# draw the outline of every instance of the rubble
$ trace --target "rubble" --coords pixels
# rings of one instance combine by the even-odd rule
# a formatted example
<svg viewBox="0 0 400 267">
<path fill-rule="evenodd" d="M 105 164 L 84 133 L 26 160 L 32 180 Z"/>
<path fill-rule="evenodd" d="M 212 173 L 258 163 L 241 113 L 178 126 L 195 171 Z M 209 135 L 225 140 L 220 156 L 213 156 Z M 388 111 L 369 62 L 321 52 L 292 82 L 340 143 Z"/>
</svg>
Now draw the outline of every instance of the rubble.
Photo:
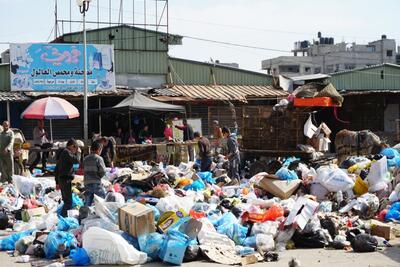
<svg viewBox="0 0 400 267">
<path fill-rule="evenodd" d="M 357 252 L 371 252 L 382 246 L 389 246 L 389 242 L 399 235 L 400 205 L 400 184 L 396 184 L 399 171 L 397 150 L 385 148 L 380 156 L 351 157 L 339 166 L 332 164 L 316 166 L 291 158 L 282 161 L 274 173 L 259 173 L 248 179 L 244 179 L 237 185 L 231 185 L 222 167 L 225 159 L 218 158 L 213 172 L 201 173 L 196 171 L 193 163 L 183 163 L 178 166 L 148 165 L 144 162 L 134 162 L 130 167 L 109 169 L 103 186 L 109 191 L 105 199 L 95 196 L 93 207 L 84 207 L 83 197 L 82 176 L 75 176 L 73 206 L 66 219 L 59 215 L 62 203 L 54 182 L 47 178 L 13 176 L 13 184 L 2 184 L 0 195 L 0 227 L 8 231 L 9 235 L 0 239 L 0 251 L 13 250 L 21 262 L 33 262 L 45 258 L 55 260 L 61 264 L 87 265 L 94 264 L 142 264 L 152 261 L 160 261 L 178 266 L 187 261 L 199 260 L 204 257 L 211 261 L 227 265 L 239 264 L 246 265 L 262 261 L 279 261 L 279 253 L 286 249 L 305 248 L 328 248 L 350 250 Z M 291 260 L 290 265 L 296 266 L 300 264 L 298 260 Z"/>
</svg>

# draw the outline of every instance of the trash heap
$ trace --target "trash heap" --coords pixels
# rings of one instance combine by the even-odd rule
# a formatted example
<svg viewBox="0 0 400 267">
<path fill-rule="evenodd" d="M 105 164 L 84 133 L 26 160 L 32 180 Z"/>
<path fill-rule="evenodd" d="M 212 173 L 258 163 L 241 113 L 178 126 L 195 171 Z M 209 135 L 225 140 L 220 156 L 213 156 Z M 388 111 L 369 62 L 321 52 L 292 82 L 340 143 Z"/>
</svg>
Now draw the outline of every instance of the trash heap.
<svg viewBox="0 0 400 267">
<path fill-rule="evenodd" d="M 82 199 L 83 191 L 83 176 L 77 176 L 73 182 L 73 209 L 69 211 L 67 219 L 59 216 L 62 206 L 61 195 L 52 179 L 14 176 L 12 184 L 1 185 L 0 202 L 0 228 L 5 235 L 0 239 L 0 251 L 10 251 L 22 262 L 42 262 L 41 267 L 49 264 L 68 265 L 127 264 L 132 265 L 155 261 L 178 265 L 184 262 L 203 259 L 222 264 L 248 264 L 264 261 L 278 261 L 280 252 L 287 249 L 304 248 L 332 248 L 360 252 L 374 252 L 380 247 L 390 246 L 390 240 L 400 235 L 400 227 L 394 221 L 400 221 L 400 155 L 396 149 L 386 148 L 381 154 L 368 157 L 351 157 L 338 166 L 334 164 L 319 166 L 307 164 L 295 158 L 272 161 L 269 166 L 269 173 L 263 172 L 242 181 L 240 185 L 232 185 L 223 168 L 226 163 L 223 158 L 219 158 L 212 172 L 197 172 L 194 163 L 181 163 L 179 167 L 133 162 L 130 167 L 110 169 L 102 184 L 109 191 L 105 199 L 95 196 L 93 207 L 85 207 Z"/>
</svg>

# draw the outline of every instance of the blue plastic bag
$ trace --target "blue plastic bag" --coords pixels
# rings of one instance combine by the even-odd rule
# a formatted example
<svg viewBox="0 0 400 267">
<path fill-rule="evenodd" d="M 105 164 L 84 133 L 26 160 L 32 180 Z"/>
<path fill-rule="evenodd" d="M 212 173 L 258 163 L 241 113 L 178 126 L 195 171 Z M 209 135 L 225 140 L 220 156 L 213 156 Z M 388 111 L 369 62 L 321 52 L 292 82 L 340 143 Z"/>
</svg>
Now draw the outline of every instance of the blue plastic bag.
<svg viewBox="0 0 400 267">
<path fill-rule="evenodd" d="M 238 221 L 236 217 L 235 217 L 233 213 L 229 212 L 228 212 L 224 214 L 216 221 L 211 221 L 215 227 L 218 227 L 225 224 L 237 223 Z"/>
<path fill-rule="evenodd" d="M 204 190 L 206 186 L 205 185 L 205 184 L 202 179 L 199 179 L 195 181 L 191 184 L 185 187 L 184 186 L 184 190 L 187 190 L 200 191 Z"/>
<path fill-rule="evenodd" d="M 177 265 L 181 265 L 182 264 L 185 252 L 189 244 L 189 237 L 181 232 L 177 230 L 169 230 L 167 235 L 163 242 L 158 254 L 161 259 L 165 262 Z"/>
<path fill-rule="evenodd" d="M 382 150 L 380 154 L 381 154 L 387 157 L 388 167 L 393 167 L 395 166 L 400 167 L 400 154 L 398 150 L 391 148 L 386 148 Z"/>
<path fill-rule="evenodd" d="M 29 230 L 25 231 L 13 234 L 1 240 L 0 241 L 0 251 L 15 250 L 15 243 L 22 238 L 26 236 L 31 235 L 34 230 Z"/>
<path fill-rule="evenodd" d="M 289 180 L 294 180 L 298 179 L 298 177 L 295 171 L 291 170 L 290 170 L 286 167 L 282 167 L 277 171 L 275 175 L 277 176 L 282 180 L 286 180 L 291 181 Z"/>
<path fill-rule="evenodd" d="M 139 245 L 138 238 L 132 236 L 125 232 L 122 232 L 121 236 L 131 245 L 136 249 L 140 251 L 140 247 Z"/>
<path fill-rule="evenodd" d="M 84 204 L 83 200 L 78 197 L 74 192 L 72 195 L 72 209 L 76 209 L 75 208 L 84 206 Z M 64 204 L 62 202 L 57 209 L 57 214 L 60 215 L 61 215 L 61 212 Z"/>
<path fill-rule="evenodd" d="M 61 216 L 59 216 L 59 221 L 57 226 L 57 230 L 60 231 L 67 231 L 78 228 L 79 226 L 79 221 L 75 218 L 73 218 L 69 217 L 65 218 Z"/>
<path fill-rule="evenodd" d="M 70 251 L 67 249 L 72 249 L 76 247 L 77 243 L 77 242 L 73 234 L 68 232 L 58 231 L 52 231 L 54 232 L 50 232 L 45 242 L 44 247 L 44 251 L 47 259 L 51 259 L 55 258 L 59 255 L 60 251 L 58 250 L 60 246 L 60 245 L 64 245 L 65 249 L 65 251 Z M 63 255 L 66 256 L 68 255 Z"/>
<path fill-rule="evenodd" d="M 204 182 L 212 184 L 215 184 L 215 180 L 212 177 L 212 172 L 200 172 L 196 174 L 204 181 Z"/>
<path fill-rule="evenodd" d="M 386 215 L 385 218 L 386 221 L 400 221 L 400 202 L 396 202 L 391 206 Z"/>
<path fill-rule="evenodd" d="M 145 205 L 153 210 L 154 220 L 157 221 L 158 221 L 158 220 L 160 216 L 160 212 L 155 206 L 148 204 Z"/>
<path fill-rule="evenodd" d="M 91 264 L 90 259 L 85 249 L 83 248 L 75 248 L 77 249 L 72 249 L 70 253 L 70 257 L 72 261 L 75 266 L 87 266 Z"/>
<path fill-rule="evenodd" d="M 225 224 L 220 226 L 217 228 L 217 232 L 221 234 L 227 235 L 230 239 L 234 241 L 236 245 L 242 245 L 247 236 L 248 228 L 243 226 L 238 223 L 228 223 L 230 224 Z"/>
<path fill-rule="evenodd" d="M 298 161 L 301 159 L 299 158 L 294 157 L 290 157 L 288 158 L 283 162 L 282 166 L 285 167 L 289 167 L 289 165 L 293 162 Z"/>
<path fill-rule="evenodd" d="M 138 238 L 140 249 L 140 251 L 145 252 L 151 260 L 155 260 L 158 259 L 158 254 L 161 247 L 164 241 L 165 237 L 165 236 L 156 232 L 141 236 Z"/>
</svg>

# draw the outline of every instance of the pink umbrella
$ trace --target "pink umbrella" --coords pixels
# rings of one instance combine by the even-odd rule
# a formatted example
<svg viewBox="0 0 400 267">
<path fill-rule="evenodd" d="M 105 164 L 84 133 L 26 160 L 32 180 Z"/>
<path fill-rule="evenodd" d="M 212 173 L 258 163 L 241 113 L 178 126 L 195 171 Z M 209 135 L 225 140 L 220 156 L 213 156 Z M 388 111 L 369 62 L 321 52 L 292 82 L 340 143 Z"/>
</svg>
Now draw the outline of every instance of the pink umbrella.
<svg viewBox="0 0 400 267">
<path fill-rule="evenodd" d="M 67 101 L 61 98 L 55 97 L 48 97 L 46 98 L 39 99 L 31 103 L 21 115 L 21 118 L 28 119 L 35 119 L 40 120 L 45 119 L 49 119 L 50 123 L 51 141 L 53 141 L 52 130 L 52 119 L 71 119 L 76 118 L 80 116 L 79 112 L 77 108 Z"/>
</svg>

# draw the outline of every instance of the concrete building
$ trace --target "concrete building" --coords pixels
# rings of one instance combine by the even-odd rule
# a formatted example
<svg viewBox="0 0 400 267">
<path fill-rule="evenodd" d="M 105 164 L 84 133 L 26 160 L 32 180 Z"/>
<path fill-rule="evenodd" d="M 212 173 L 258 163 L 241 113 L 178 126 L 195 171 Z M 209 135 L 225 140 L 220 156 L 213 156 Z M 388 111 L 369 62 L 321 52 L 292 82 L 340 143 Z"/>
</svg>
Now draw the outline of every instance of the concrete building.
<svg viewBox="0 0 400 267">
<path fill-rule="evenodd" d="M 382 35 L 381 39 L 365 44 L 347 43 L 343 42 L 339 43 L 334 43 L 333 37 L 323 37 L 319 31 L 318 36 L 318 40 L 308 41 L 303 41 L 295 42 L 293 51 L 293 56 L 283 56 L 262 61 L 262 69 L 273 75 L 297 76 L 320 73 L 331 73 L 385 63 L 400 64 L 400 55 L 396 53 L 396 41 L 393 39 L 388 39 L 386 35 Z"/>
</svg>

